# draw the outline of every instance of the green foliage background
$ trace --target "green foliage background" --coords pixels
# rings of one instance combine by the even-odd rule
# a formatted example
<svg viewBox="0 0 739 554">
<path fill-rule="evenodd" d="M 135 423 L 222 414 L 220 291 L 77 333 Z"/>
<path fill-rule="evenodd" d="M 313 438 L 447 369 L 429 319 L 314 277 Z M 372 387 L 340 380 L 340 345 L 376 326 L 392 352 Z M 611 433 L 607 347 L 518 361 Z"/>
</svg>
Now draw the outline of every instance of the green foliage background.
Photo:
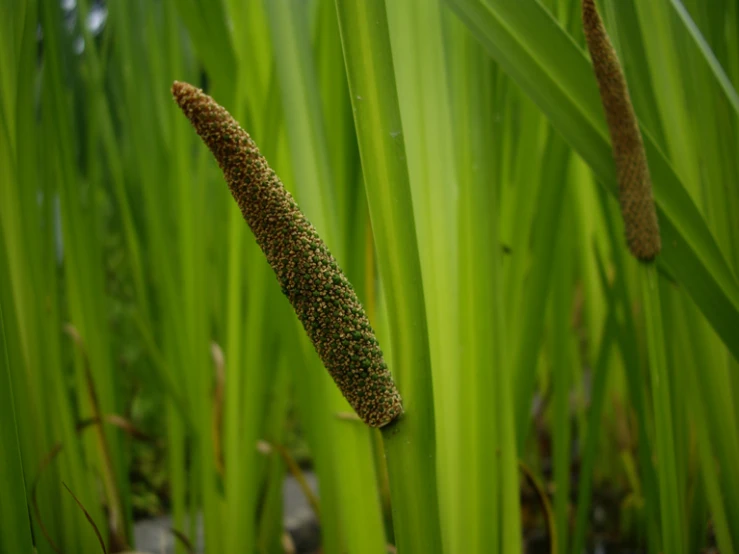
<svg viewBox="0 0 739 554">
<path fill-rule="evenodd" d="M 620 535 L 657 552 L 697 552 L 714 538 L 723 554 L 739 545 L 739 222 L 739 95 L 739 7 L 736 0 L 604 0 L 598 4 L 622 61 L 645 139 L 664 246 L 654 271 L 643 268 L 626 252 L 607 128 L 584 43 L 577 0 L 263 0 L 113 0 L 92 5 L 86 0 L 6 0 L 0 3 L 0 315 L 0 553 L 54 552 L 99 552 L 96 535 L 63 483 L 72 490 L 115 551 L 130 546 L 133 508 L 130 474 L 139 462 L 131 423 L 154 435 L 166 457 L 166 483 L 176 528 L 192 536 L 186 515 L 203 511 L 208 552 L 281 552 L 283 458 L 257 449 L 258 440 L 281 446 L 297 421 L 320 481 L 320 514 L 325 553 L 380 553 L 392 542 L 401 553 L 520 552 L 527 522 L 522 519 L 520 463 L 531 470 L 553 495 L 552 528 L 559 552 L 579 553 L 592 536 L 588 515 L 592 491 L 609 485 L 624 495 L 619 507 Z M 396 433 L 381 437 L 346 415 L 349 408 L 321 366 L 235 206 L 215 164 L 169 96 L 175 78 L 202 86 L 247 128 L 349 276 L 372 319 L 405 403 L 407 417 Z"/>
</svg>

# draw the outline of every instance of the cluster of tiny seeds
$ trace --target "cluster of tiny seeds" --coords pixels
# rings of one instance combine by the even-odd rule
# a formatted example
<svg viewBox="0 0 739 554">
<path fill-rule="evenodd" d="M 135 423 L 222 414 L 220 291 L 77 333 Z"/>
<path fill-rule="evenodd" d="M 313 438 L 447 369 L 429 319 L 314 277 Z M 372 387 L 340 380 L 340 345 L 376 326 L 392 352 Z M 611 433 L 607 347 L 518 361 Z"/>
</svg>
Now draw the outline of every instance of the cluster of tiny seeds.
<svg viewBox="0 0 739 554">
<path fill-rule="evenodd" d="M 662 248 L 651 183 L 644 146 L 621 66 L 596 8 L 594 0 L 582 0 L 582 11 L 584 30 L 603 104 L 611 137 L 619 186 L 619 196 L 622 215 L 624 219 L 627 243 L 632 254 L 641 261 L 652 261 Z"/>
<path fill-rule="evenodd" d="M 385 363 L 377 340 L 355 292 L 323 242 L 259 151 L 252 139 L 237 123 L 228 112 L 202 91 L 186 83 L 175 82 L 171 90 L 178 104 L 219 163 L 232 193 L 255 237 L 277 277 L 283 292 L 289 300 L 328 371 L 346 398 L 363 421 L 374 427 L 384 427 L 403 413 L 401 399 Z"/>
</svg>

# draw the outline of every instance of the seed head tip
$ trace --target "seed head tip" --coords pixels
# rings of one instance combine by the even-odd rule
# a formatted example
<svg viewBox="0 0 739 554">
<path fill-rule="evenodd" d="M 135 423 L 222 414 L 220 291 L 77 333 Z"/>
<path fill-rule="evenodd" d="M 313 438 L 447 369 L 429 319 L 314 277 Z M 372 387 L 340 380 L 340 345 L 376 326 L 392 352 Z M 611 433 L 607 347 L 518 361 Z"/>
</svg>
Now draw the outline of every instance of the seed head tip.
<svg viewBox="0 0 739 554">
<path fill-rule="evenodd" d="M 232 194 L 275 274 L 283 292 L 290 302 L 325 366 L 345 397 L 363 421 L 372 427 L 384 427 L 403 413 L 402 402 L 366 315 L 353 289 L 324 243 L 269 165 L 247 132 L 243 130 L 227 111 L 201 90 L 188 84 L 175 81 L 172 87 L 173 96 L 220 165 Z"/>
<path fill-rule="evenodd" d="M 582 0 L 583 27 L 608 125 L 617 173 L 621 211 L 624 222 L 627 244 L 631 253 L 639 260 L 645 262 L 653 261 L 661 249 L 661 241 L 649 170 L 644 145 L 636 116 L 631 101 L 622 67 L 597 10 L 594 0 Z"/>
</svg>

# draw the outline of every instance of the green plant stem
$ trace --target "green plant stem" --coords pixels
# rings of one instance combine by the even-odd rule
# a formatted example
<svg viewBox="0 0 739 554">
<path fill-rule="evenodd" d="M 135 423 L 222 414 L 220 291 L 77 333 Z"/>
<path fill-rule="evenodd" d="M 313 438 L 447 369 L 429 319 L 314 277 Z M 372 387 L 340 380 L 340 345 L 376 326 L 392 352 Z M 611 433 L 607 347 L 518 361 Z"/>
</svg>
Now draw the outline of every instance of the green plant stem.
<svg viewBox="0 0 739 554">
<path fill-rule="evenodd" d="M 663 551 L 676 554 L 684 553 L 685 537 L 685 523 L 681 516 L 683 508 L 680 502 L 680 492 L 683 488 L 678 485 L 673 420 L 670 393 L 670 379 L 667 368 L 657 270 L 653 264 L 640 264 L 639 273 L 642 300 L 644 308 L 649 371 L 654 409 L 655 425 L 656 453 L 658 475 Z"/>
<path fill-rule="evenodd" d="M 436 488 L 434 417 L 429 350 L 422 281 L 402 132 L 384 2 L 357 3 L 346 0 L 337 0 L 336 4 L 368 202 L 378 256 L 378 265 L 386 296 L 392 345 L 392 370 L 404 403 L 405 413 L 397 422 L 383 430 L 389 472 L 394 524 L 398 549 L 401 553 L 436 553 L 442 551 Z"/>
</svg>

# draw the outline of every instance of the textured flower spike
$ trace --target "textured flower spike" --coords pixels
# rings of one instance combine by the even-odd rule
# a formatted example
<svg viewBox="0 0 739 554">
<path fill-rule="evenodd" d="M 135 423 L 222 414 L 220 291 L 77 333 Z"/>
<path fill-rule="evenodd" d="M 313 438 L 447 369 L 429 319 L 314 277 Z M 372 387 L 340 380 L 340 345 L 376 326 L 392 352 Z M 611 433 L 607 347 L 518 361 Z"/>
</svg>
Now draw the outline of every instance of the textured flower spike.
<svg viewBox="0 0 739 554">
<path fill-rule="evenodd" d="M 372 427 L 384 427 L 403 413 L 401 400 L 369 322 L 352 287 L 323 242 L 259 151 L 252 139 L 238 124 L 227 111 L 201 90 L 183 82 L 175 82 L 172 87 L 173 97 L 218 161 L 234 198 L 277 277 L 283 292 L 288 298 L 325 366 L 345 397 L 363 421 Z"/>
<path fill-rule="evenodd" d="M 594 0 L 582 0 L 583 26 L 610 132 L 619 186 L 619 196 L 622 215 L 624 219 L 627 242 L 631 253 L 640 261 L 652 261 L 660 251 L 661 245 L 658 222 L 652 192 L 651 180 L 642 139 L 621 66 L 596 8 Z"/>
</svg>

